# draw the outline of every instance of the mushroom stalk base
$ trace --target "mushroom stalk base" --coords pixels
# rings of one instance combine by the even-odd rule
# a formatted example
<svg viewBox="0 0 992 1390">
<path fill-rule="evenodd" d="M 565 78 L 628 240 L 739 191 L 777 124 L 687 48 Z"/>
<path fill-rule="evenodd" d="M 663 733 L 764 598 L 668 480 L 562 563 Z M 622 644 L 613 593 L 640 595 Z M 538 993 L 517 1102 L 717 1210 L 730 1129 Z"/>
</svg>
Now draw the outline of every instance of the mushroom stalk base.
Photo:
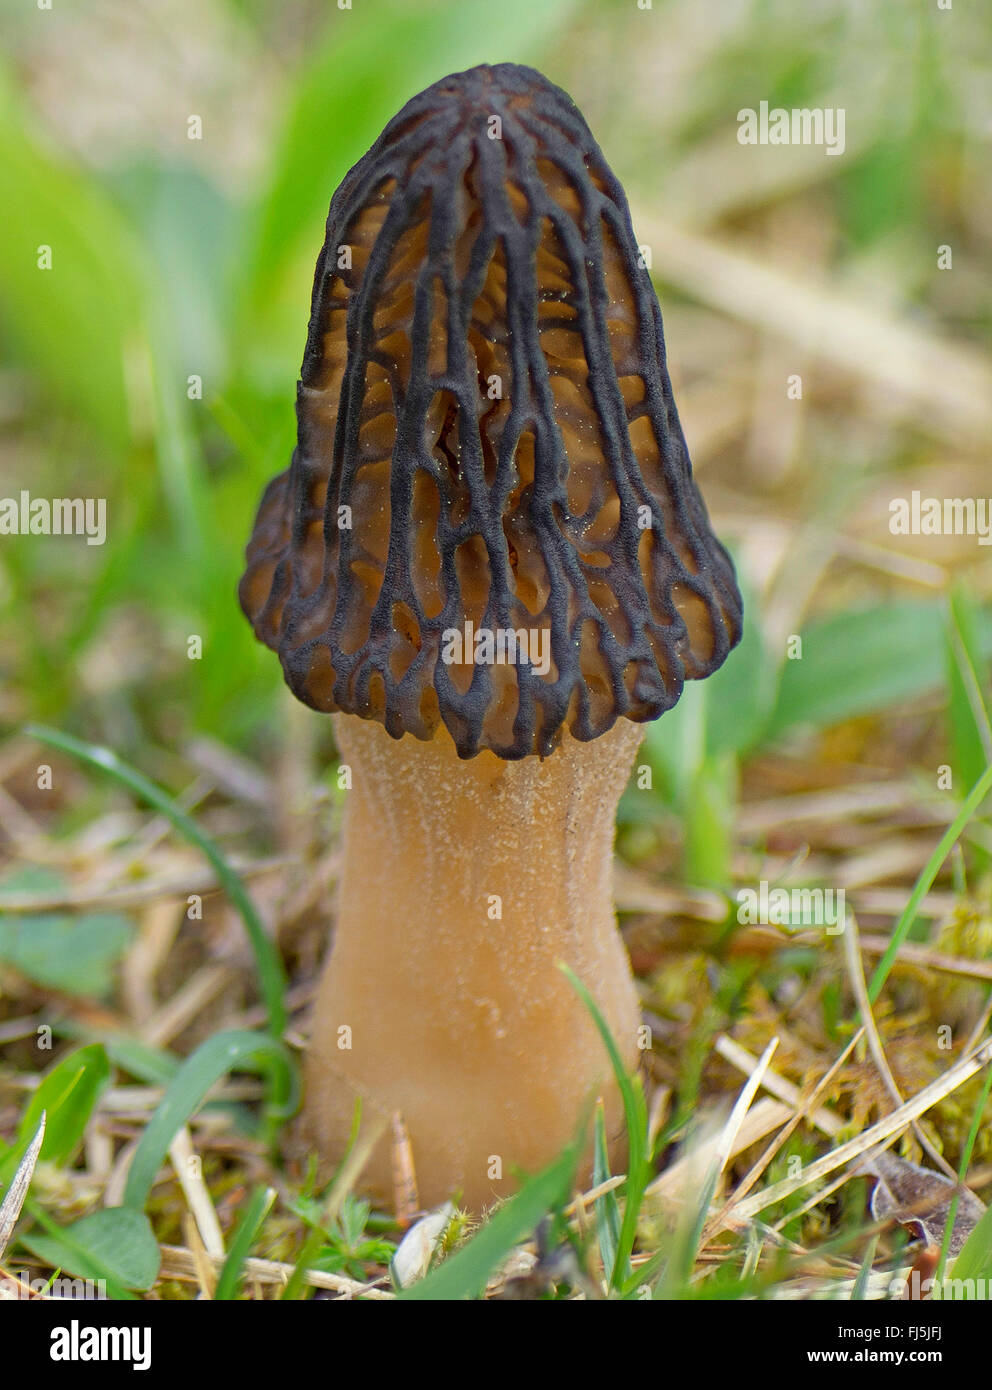
<svg viewBox="0 0 992 1390">
<path fill-rule="evenodd" d="M 460 1190 L 465 1206 L 478 1210 L 514 1189 L 516 1174 L 542 1168 L 574 1137 L 590 1103 L 603 1096 L 609 1136 L 622 1130 L 622 1110 L 605 1051 L 589 1014 L 556 963 L 567 962 L 595 997 L 628 1066 L 636 1065 L 639 1007 L 626 952 L 615 925 L 611 879 L 615 815 L 643 730 L 624 718 L 594 742 L 580 743 L 567 734 L 553 756 L 505 762 L 486 751 L 464 762 L 444 729 L 430 742 L 391 738 L 380 724 L 338 714 L 334 725 L 343 763 L 350 767 L 338 912 L 333 948 L 320 985 L 307 1068 L 306 1129 L 324 1160 L 339 1160 L 348 1142 L 357 1096 L 362 1100 L 363 1130 L 375 1113 L 388 1121 L 399 1111 L 410 1137 L 421 1206 L 434 1206 Z M 374 1149 L 361 1181 L 383 1200 L 394 1194 L 389 1130 Z"/>
</svg>

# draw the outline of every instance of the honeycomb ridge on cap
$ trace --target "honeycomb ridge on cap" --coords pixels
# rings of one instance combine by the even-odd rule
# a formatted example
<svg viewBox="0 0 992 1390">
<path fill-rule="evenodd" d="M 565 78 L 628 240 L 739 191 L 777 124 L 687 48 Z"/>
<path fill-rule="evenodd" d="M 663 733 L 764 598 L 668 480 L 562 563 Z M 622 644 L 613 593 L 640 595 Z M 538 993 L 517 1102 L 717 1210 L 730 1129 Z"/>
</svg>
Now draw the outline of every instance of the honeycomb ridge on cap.
<svg viewBox="0 0 992 1390">
<path fill-rule="evenodd" d="M 695 483 L 667 372 L 660 308 L 635 240 L 625 196 L 571 98 L 532 69 L 506 64 L 449 76 L 409 101 L 343 181 L 332 200 L 315 273 L 309 331 L 297 399 L 298 441 L 290 466 L 263 493 L 239 596 L 258 637 L 279 653 L 287 684 L 306 705 L 379 720 L 391 734 L 429 739 L 443 722 L 463 758 L 487 748 L 506 760 L 552 752 L 566 727 L 578 740 L 594 739 L 621 717 L 651 721 L 676 704 L 684 683 L 716 671 L 741 636 L 741 601 L 730 559 L 713 534 Z"/>
</svg>

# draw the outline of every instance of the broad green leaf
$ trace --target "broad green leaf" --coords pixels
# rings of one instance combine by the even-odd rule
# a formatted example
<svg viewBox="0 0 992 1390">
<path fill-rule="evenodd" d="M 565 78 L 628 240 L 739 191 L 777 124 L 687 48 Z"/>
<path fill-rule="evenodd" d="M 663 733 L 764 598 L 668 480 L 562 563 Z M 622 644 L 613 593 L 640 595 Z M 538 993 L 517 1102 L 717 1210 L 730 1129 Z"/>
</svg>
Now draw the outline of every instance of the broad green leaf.
<svg viewBox="0 0 992 1390">
<path fill-rule="evenodd" d="M 822 726 L 888 707 L 942 686 L 945 674 L 944 616 L 938 603 L 894 602 L 838 614 L 809 623 L 802 633 L 802 659 L 785 661 L 776 705 L 765 733 L 770 739 L 799 724 Z M 977 622 L 976 640 L 979 653 L 986 658 L 992 653 L 992 614 L 986 611 Z"/>
<path fill-rule="evenodd" d="M 76 916 L 56 915 L 7 915 L 0 918 L 0 960 L 40 985 L 72 995 L 101 997 L 107 994 L 113 982 L 113 968 L 124 953 L 131 936 L 129 920 L 119 914 L 100 913 Z"/>
<path fill-rule="evenodd" d="M 78 1049 L 59 1061 L 45 1076 L 33 1094 L 20 1122 L 17 1141 L 0 1162 L 0 1180 L 6 1183 L 11 1177 L 37 1129 L 42 1112 L 46 1113 L 45 1136 L 38 1161 L 63 1165 L 71 1159 L 81 1141 L 93 1109 L 110 1080 L 110 1067 L 104 1048 L 97 1043 Z"/>
<path fill-rule="evenodd" d="M 147 1215 L 127 1207 L 113 1207 L 99 1210 L 51 1234 L 44 1235 L 33 1232 L 20 1237 L 21 1243 L 31 1252 L 54 1268 L 64 1269 L 74 1276 L 94 1280 L 108 1280 L 126 1289 L 147 1290 L 154 1284 L 159 1271 L 161 1255 Z"/>
</svg>

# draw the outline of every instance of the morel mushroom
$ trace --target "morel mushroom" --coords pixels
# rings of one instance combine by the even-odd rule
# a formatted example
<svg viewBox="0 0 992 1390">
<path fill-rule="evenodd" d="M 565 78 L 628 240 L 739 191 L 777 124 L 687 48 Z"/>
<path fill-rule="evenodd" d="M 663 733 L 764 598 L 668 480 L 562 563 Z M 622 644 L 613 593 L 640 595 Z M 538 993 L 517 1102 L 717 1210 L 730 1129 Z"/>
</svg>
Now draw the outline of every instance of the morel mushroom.
<svg viewBox="0 0 992 1390">
<path fill-rule="evenodd" d="M 629 1065 L 637 1062 L 638 1001 L 611 902 L 613 817 L 643 730 L 679 700 L 684 681 L 714 672 L 741 635 L 741 603 L 730 559 L 710 531 L 671 394 L 658 302 L 634 238 L 626 198 L 572 100 L 534 70 L 505 63 L 447 77 L 409 102 L 335 192 L 315 276 L 309 332 L 298 392 L 298 443 L 289 469 L 267 487 L 250 544 L 240 600 L 260 639 L 278 652 L 289 688 L 313 709 L 334 712 L 336 740 L 350 775 L 334 946 L 317 997 L 308 1067 L 306 1116 L 321 1155 L 339 1157 L 351 1130 L 355 1099 L 386 1117 L 400 1113 L 409 1133 L 422 1201 L 431 1205 L 457 1190 L 476 1209 L 508 1191 L 516 1172 L 541 1167 L 570 1139 L 589 1099 L 603 1095 L 611 1135 L 622 1127 L 618 1098 L 595 1026 L 556 963 L 566 961 L 594 995 Z M 381 1143 L 367 1174 L 374 1191 L 389 1190 L 389 1144 Z"/>
</svg>

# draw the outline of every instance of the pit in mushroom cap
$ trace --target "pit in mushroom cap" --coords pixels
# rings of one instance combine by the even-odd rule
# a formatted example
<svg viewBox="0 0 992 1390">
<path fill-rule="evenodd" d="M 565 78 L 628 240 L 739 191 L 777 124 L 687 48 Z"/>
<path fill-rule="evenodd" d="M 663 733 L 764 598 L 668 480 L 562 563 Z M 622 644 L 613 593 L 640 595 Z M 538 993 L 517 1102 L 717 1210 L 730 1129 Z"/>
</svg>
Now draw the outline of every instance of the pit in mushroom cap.
<svg viewBox="0 0 992 1390">
<path fill-rule="evenodd" d="M 332 201 L 315 277 L 308 340 L 298 392 L 298 442 L 289 470 L 270 483 L 261 503 L 239 595 L 259 638 L 279 653 L 288 685 L 305 704 L 379 720 L 392 735 L 429 739 L 443 722 L 463 759 L 487 749 L 508 760 L 553 752 L 565 727 L 581 742 L 596 738 L 618 719 L 653 720 L 677 702 L 685 679 L 705 677 L 720 665 L 741 634 L 741 603 L 730 559 L 714 536 L 695 484 L 668 377 L 659 305 L 636 244 L 625 196 L 571 98 L 533 70 L 504 63 L 447 77 L 409 102 L 343 182 Z M 552 658 L 544 676 L 532 664 L 445 663 L 445 633 L 474 631 L 544 633 Z"/>
</svg>

